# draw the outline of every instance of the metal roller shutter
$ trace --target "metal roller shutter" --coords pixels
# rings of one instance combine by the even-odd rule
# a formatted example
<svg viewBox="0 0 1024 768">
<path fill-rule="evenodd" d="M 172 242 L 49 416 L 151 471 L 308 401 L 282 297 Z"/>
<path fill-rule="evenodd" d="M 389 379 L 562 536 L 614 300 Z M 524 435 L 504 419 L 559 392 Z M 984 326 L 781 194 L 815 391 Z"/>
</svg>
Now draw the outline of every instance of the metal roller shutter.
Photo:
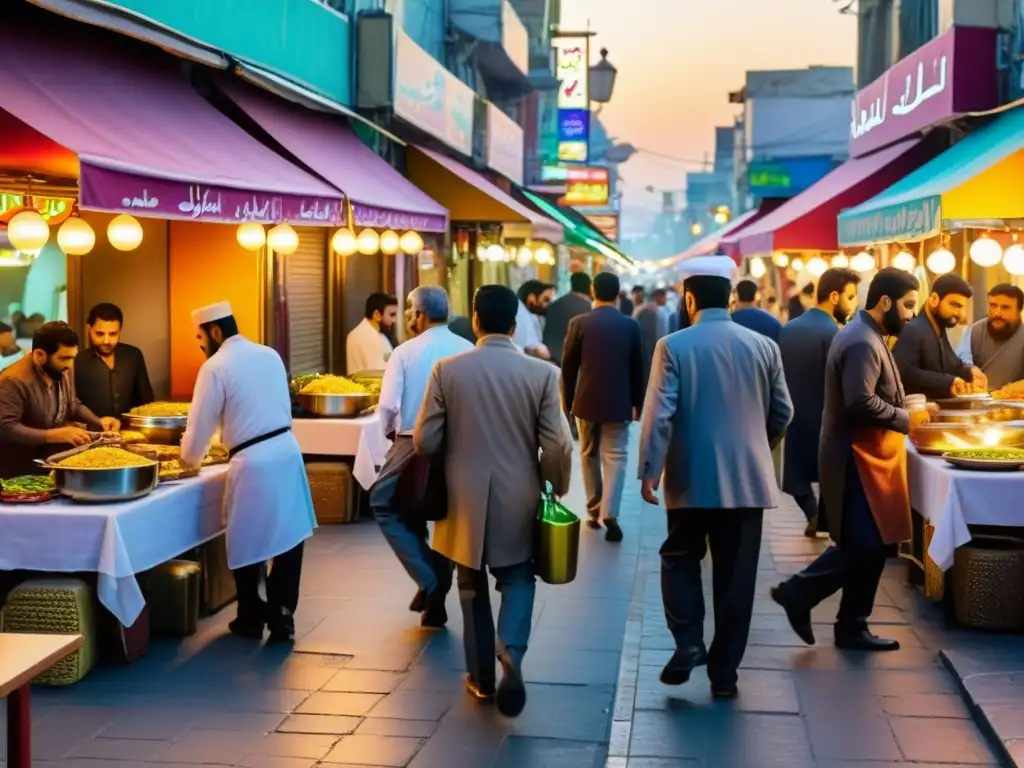
<svg viewBox="0 0 1024 768">
<path fill-rule="evenodd" d="M 292 376 L 326 372 L 326 337 L 327 313 L 326 308 L 327 254 L 327 230 L 320 228 L 296 228 L 299 238 L 299 246 L 295 253 L 285 257 L 285 267 L 289 336 L 289 368 Z"/>
</svg>

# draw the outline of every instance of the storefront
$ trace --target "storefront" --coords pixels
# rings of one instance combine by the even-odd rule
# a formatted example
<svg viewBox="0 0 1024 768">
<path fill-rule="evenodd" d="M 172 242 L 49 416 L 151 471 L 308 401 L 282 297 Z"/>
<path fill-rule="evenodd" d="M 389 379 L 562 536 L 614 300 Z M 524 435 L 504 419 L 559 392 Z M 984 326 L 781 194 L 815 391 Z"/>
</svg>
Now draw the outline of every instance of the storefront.
<svg viewBox="0 0 1024 768">
<path fill-rule="evenodd" d="M 287 222 L 323 231 L 342 222 L 342 194 L 277 154 L 212 106 L 190 86 L 177 61 L 128 39 L 96 32 L 87 41 L 75 25 L 58 19 L 44 28 L 11 19 L 0 30 L 0 133 L 6 138 L 0 152 L 0 185 L 3 191 L 35 199 L 66 198 L 75 210 L 57 229 L 40 228 L 33 215 L 11 217 L 6 238 L 31 264 L 28 273 L 65 274 L 66 298 L 57 299 L 50 320 L 62 313 L 81 332 L 89 305 L 103 300 L 119 304 L 126 313 L 124 340 L 143 348 L 159 395 L 189 396 L 201 359 L 188 313 L 195 306 L 222 300 L 232 302 L 243 334 L 264 341 L 274 341 L 273 316 L 266 311 L 273 270 L 266 251 L 285 254 L 299 250 L 300 239 Z M 238 225 L 245 223 L 270 247 L 249 250 L 242 244 Z M 57 51 L 41 65 L 37 52 L 42 50 Z"/>
<path fill-rule="evenodd" d="M 478 172 L 449 156 L 428 148 L 409 146 L 407 150 L 406 165 L 409 178 L 422 190 L 449 209 L 453 234 L 451 253 L 447 261 L 447 284 L 455 314 L 468 314 L 469 299 L 477 286 L 491 283 L 510 284 L 510 267 L 524 269 L 537 262 L 553 260 L 554 249 L 564 241 L 565 233 L 561 225 L 516 200 Z"/>
</svg>

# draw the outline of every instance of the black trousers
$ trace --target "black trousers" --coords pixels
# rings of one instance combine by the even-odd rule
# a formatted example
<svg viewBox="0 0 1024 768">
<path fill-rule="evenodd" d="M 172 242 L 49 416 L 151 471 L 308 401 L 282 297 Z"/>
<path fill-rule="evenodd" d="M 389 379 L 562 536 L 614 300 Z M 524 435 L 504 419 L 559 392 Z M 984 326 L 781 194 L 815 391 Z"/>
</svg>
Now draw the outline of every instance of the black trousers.
<svg viewBox="0 0 1024 768">
<path fill-rule="evenodd" d="M 296 547 L 274 558 L 266 582 L 267 603 L 263 602 L 259 595 L 259 585 L 265 564 L 257 563 L 233 571 L 238 597 L 238 619 L 244 623 L 260 626 L 265 625 L 286 627 L 293 625 L 293 618 L 298 606 L 304 544 L 300 542 Z"/>
<path fill-rule="evenodd" d="M 830 547 L 802 572 L 795 575 L 782 585 L 791 598 L 804 607 L 812 608 L 839 590 L 843 592 L 836 623 L 841 629 L 858 630 L 864 628 L 873 609 L 876 592 L 887 560 L 894 548 L 885 546 L 872 515 L 856 466 L 851 458 L 848 464 L 844 490 L 841 545 Z"/>
<path fill-rule="evenodd" d="M 812 492 L 795 496 L 793 497 L 809 521 L 813 518 L 817 517 L 817 531 L 820 533 L 828 533 L 829 529 L 823 499 L 814 497 L 816 495 Z"/>
<path fill-rule="evenodd" d="M 678 648 L 705 648 L 703 634 L 705 611 L 701 574 L 701 563 L 710 545 L 712 561 L 712 577 L 715 635 L 708 656 L 708 676 L 716 685 L 730 685 L 735 683 L 739 666 L 745 652 L 752 617 L 762 530 L 763 509 L 669 509 L 668 514 L 668 535 L 660 550 L 662 594 L 667 623 Z"/>
</svg>

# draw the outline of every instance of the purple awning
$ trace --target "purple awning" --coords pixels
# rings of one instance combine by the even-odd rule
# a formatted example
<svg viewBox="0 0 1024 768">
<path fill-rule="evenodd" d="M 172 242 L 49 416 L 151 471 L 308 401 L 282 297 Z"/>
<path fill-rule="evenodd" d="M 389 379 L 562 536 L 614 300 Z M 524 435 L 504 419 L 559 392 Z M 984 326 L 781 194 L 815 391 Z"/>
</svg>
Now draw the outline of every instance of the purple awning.
<svg viewBox="0 0 1024 768">
<path fill-rule="evenodd" d="M 161 218 L 231 223 L 249 221 L 331 225 L 341 222 L 341 197 L 336 190 L 270 150 L 213 107 L 191 88 L 179 69 L 181 63 L 155 52 L 147 58 L 128 54 L 116 43 L 125 44 L 117 38 L 60 33 L 59 29 L 42 29 L 5 18 L 0 31 L 0 109 L 78 157 L 81 208 Z"/>
<path fill-rule="evenodd" d="M 448 211 L 419 189 L 360 140 L 345 122 L 333 116 L 305 109 L 267 95 L 243 83 L 224 81 L 220 87 L 233 102 L 296 159 L 349 197 L 353 206 L 355 226 L 398 230 L 411 229 L 429 232 L 446 232 L 448 227 Z"/>
</svg>

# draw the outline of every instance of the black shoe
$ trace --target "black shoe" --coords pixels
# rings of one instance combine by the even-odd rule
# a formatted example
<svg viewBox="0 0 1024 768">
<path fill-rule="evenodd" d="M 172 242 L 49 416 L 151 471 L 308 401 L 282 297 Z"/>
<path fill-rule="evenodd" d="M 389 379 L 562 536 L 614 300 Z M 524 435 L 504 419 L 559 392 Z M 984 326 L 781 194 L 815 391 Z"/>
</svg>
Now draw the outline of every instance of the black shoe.
<svg viewBox="0 0 1024 768">
<path fill-rule="evenodd" d="M 421 588 L 417 591 L 409 605 L 409 611 L 416 613 L 421 613 L 426 609 L 427 597 L 427 591 Z"/>
<path fill-rule="evenodd" d="M 804 535 L 809 538 L 816 539 L 818 531 L 818 516 L 810 518 L 804 531 Z"/>
<path fill-rule="evenodd" d="M 586 522 L 587 527 L 593 530 L 599 530 L 602 528 L 601 524 L 598 519 L 592 518 L 588 518 Z"/>
<path fill-rule="evenodd" d="M 483 702 L 489 702 L 495 698 L 495 688 L 493 682 L 489 685 L 483 685 L 476 682 L 468 673 L 465 677 L 465 686 L 468 693 L 477 700 Z"/>
<path fill-rule="evenodd" d="M 526 699 L 526 691 L 519 668 L 513 661 L 506 656 L 502 656 L 500 660 L 503 668 L 503 676 L 496 693 L 497 708 L 502 715 L 511 718 L 517 717 L 525 707 Z"/>
<path fill-rule="evenodd" d="M 446 626 L 448 619 L 445 603 L 447 592 L 439 586 L 435 591 L 429 594 L 426 599 L 426 603 L 421 618 L 421 626 L 425 628 L 436 629 L 440 629 Z"/>
<path fill-rule="evenodd" d="M 695 647 L 678 648 L 664 668 L 660 676 L 660 680 L 664 685 L 677 686 L 689 681 L 692 670 L 696 667 L 706 665 L 708 657 L 704 648 Z"/>
<path fill-rule="evenodd" d="M 610 518 L 605 521 L 606 531 L 605 538 L 607 542 L 617 543 L 623 541 L 623 533 L 616 519 Z"/>
<path fill-rule="evenodd" d="M 711 694 L 713 699 L 718 700 L 728 700 L 736 698 L 739 694 L 737 683 L 725 684 L 721 684 L 711 683 Z"/>
<path fill-rule="evenodd" d="M 268 620 L 267 626 L 270 632 L 268 639 L 268 644 L 282 644 L 293 643 L 295 639 L 295 633 L 294 616 L 288 609 L 282 608 L 277 608 L 271 612 L 271 616 Z"/>
<path fill-rule="evenodd" d="M 837 625 L 834 631 L 835 648 L 847 650 L 858 650 L 874 652 L 897 651 L 900 647 L 899 642 L 893 639 L 882 638 L 875 635 L 865 627 L 851 628 L 842 628 Z"/>
<path fill-rule="evenodd" d="M 249 639 L 258 640 L 262 640 L 265 628 L 265 625 L 261 622 L 254 622 L 237 618 L 230 622 L 228 626 L 230 632 L 237 636 Z"/>
<path fill-rule="evenodd" d="M 806 644 L 813 646 L 816 642 L 813 631 L 810 610 L 797 605 L 788 595 L 785 588 L 785 584 L 781 584 L 771 589 L 770 594 L 773 601 L 783 608 L 792 629 Z"/>
</svg>

